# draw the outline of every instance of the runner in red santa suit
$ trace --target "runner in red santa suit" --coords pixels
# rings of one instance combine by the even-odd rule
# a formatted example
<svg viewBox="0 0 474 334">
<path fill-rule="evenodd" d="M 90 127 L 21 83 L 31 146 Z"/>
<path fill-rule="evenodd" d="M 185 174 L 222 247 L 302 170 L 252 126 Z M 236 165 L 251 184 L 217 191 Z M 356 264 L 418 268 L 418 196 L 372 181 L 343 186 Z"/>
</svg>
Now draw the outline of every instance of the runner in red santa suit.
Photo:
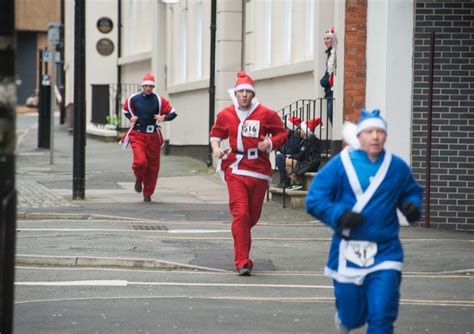
<svg viewBox="0 0 474 334">
<path fill-rule="evenodd" d="M 134 189 L 138 192 L 143 192 L 144 202 L 150 202 L 157 182 L 160 166 L 160 154 L 163 138 L 160 129 L 160 124 L 174 119 L 177 115 L 174 109 L 166 99 L 153 92 L 155 85 L 155 78 L 150 74 L 146 74 L 141 85 L 143 90 L 131 96 L 123 103 L 123 113 L 130 121 L 131 127 L 124 137 L 121 142 L 126 145 L 130 142 L 133 152 L 134 157 L 132 167 L 136 180 Z"/>
<path fill-rule="evenodd" d="M 229 196 L 229 208 L 233 217 L 232 230 L 234 241 L 235 266 L 240 276 L 250 276 L 253 264 L 249 256 L 251 245 L 251 229 L 259 220 L 267 187 L 272 178 L 269 153 L 285 144 L 288 135 L 278 114 L 258 103 L 254 97 L 256 92 L 253 81 L 245 72 L 239 72 L 235 88 L 229 91 L 234 103 L 219 112 L 215 123 L 211 130 L 210 140 L 214 156 L 220 159 L 216 170 L 223 178 L 227 185 Z M 225 151 L 220 147 L 221 141 L 228 138 L 230 149 Z"/>
</svg>

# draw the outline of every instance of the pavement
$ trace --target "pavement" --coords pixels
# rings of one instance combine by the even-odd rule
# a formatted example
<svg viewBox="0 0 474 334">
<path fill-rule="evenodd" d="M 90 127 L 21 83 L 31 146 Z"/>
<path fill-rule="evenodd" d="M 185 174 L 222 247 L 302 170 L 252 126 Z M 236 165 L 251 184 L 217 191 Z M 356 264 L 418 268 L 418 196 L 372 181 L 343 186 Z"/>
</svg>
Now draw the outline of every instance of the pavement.
<svg viewBox="0 0 474 334">
<path fill-rule="evenodd" d="M 17 116 L 17 172 L 18 208 L 17 265 L 80 265 L 124 267 L 150 266 L 158 268 L 173 267 L 189 268 L 193 259 L 173 255 L 172 249 L 167 256 L 163 246 L 152 242 L 143 253 L 140 247 L 131 246 L 132 252 L 125 246 L 110 245 L 110 236 L 106 232 L 128 237 L 134 235 L 133 244 L 139 244 L 151 234 L 159 236 L 181 234 L 186 238 L 201 233 L 203 226 L 210 227 L 215 234 L 231 241 L 227 190 L 220 178 L 202 162 L 191 158 L 162 155 L 162 162 L 158 184 L 151 203 L 143 203 L 141 195 L 133 191 L 134 179 L 131 169 L 132 153 L 130 149 L 124 150 L 118 144 L 102 141 L 96 138 L 88 138 L 86 146 L 86 183 L 85 200 L 72 200 L 72 135 L 65 126 L 56 125 L 55 131 L 53 164 L 49 164 L 49 150 L 37 148 L 37 127 L 36 113 L 28 113 Z M 259 225 L 315 225 L 314 221 L 302 210 L 284 209 L 274 202 L 266 202 Z M 227 260 L 225 265 L 215 264 L 205 270 L 232 270 L 232 263 Z M 81 232 L 89 246 L 78 240 L 77 234 L 70 237 L 63 236 L 69 227 L 69 232 Z M 43 247 L 46 231 L 54 240 L 54 246 Z M 82 245 L 71 247 L 71 238 Z M 114 244 L 120 244 L 123 240 L 115 237 Z M 329 235 L 326 230 L 324 239 L 328 241 Z M 197 264 L 196 269 L 204 270 Z M 160 259 L 155 256 L 161 253 Z"/>
<path fill-rule="evenodd" d="M 151 286 L 163 286 L 162 298 L 169 298 L 167 306 L 156 304 L 156 311 L 171 317 L 166 332 L 176 332 L 175 326 L 194 320 L 184 332 L 303 332 L 332 333 L 333 301 L 330 279 L 323 275 L 331 234 L 330 230 L 300 209 L 282 208 L 280 204 L 265 202 L 260 221 L 253 230 L 252 256 L 255 264 L 253 277 L 244 283 L 235 275 L 233 263 L 233 242 L 230 230 L 231 218 L 228 211 L 226 186 L 203 162 L 189 158 L 162 155 L 161 169 L 157 187 L 151 203 L 143 203 L 141 194 L 133 192 L 134 178 L 131 170 L 132 152 L 115 144 L 88 137 L 86 149 L 86 200 L 72 200 L 72 135 L 65 126 L 55 125 L 54 164 L 49 165 L 49 150 L 37 148 L 37 117 L 35 113 L 25 113 L 17 116 L 17 162 L 16 179 L 18 194 L 16 263 L 17 267 L 16 292 L 17 332 L 64 333 L 63 327 L 72 323 L 59 322 L 57 331 L 51 331 L 53 324 L 44 322 L 54 304 L 61 310 L 64 299 L 77 306 L 87 324 L 89 304 L 99 309 L 102 303 L 110 303 L 110 311 L 128 292 L 133 299 L 139 294 L 152 299 Z M 402 285 L 401 316 L 396 328 L 401 332 L 460 333 L 474 333 L 473 315 L 474 299 L 474 237 L 473 233 L 410 227 L 401 227 L 401 237 L 405 250 L 404 281 Z M 244 315 L 265 320 L 256 331 L 253 325 L 216 320 L 211 331 L 205 319 L 214 312 L 224 312 L 226 319 L 238 309 Z M 93 301 L 101 284 L 149 286 L 148 290 L 121 290 L 104 288 L 96 306 Z M 193 317 L 189 314 L 183 319 L 172 318 L 190 304 L 201 311 Z M 282 307 L 294 312 L 294 319 L 274 322 Z M 78 284 L 87 286 L 66 290 L 54 290 L 44 286 Z M 39 314 L 34 303 L 51 299 L 42 310 Z M 125 322 L 142 314 L 138 305 Z M 273 311 L 257 306 L 263 302 Z M 116 319 L 125 317 L 121 310 Z M 96 322 L 91 328 L 100 328 Z M 159 303 L 158 298 L 149 303 Z M 115 332 L 109 329 L 101 332 Z"/>
</svg>

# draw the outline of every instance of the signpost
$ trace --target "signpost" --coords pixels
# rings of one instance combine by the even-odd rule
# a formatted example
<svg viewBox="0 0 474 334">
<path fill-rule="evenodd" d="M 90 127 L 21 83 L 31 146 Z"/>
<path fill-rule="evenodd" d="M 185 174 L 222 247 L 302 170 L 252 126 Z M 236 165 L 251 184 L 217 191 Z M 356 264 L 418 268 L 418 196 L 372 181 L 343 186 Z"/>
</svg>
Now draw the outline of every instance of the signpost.
<svg viewBox="0 0 474 334">
<path fill-rule="evenodd" d="M 60 34 L 61 22 L 50 22 L 48 28 L 48 41 L 53 45 L 52 52 L 45 52 L 43 55 L 43 59 L 46 60 L 45 53 L 47 53 L 47 56 L 51 58 L 52 65 L 51 86 L 50 84 L 51 92 L 51 107 L 50 130 L 50 164 L 53 165 L 54 149 L 54 112 L 56 105 L 56 96 L 55 92 L 56 86 L 56 72 L 57 68 L 56 63 L 56 48 L 60 42 Z"/>
</svg>

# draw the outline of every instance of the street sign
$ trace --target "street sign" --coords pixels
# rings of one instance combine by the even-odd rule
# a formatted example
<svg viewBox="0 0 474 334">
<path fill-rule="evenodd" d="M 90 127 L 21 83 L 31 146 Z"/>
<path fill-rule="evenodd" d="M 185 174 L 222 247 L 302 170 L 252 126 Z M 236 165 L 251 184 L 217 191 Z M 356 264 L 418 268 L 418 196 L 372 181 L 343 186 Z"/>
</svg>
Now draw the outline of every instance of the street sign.
<svg viewBox="0 0 474 334">
<path fill-rule="evenodd" d="M 50 22 L 48 26 L 48 41 L 52 44 L 54 45 L 58 45 L 60 42 L 60 29 L 62 28 L 62 24 L 59 22 Z"/>
<path fill-rule="evenodd" d="M 53 53 L 55 54 L 55 63 L 60 63 L 61 61 L 60 55 L 61 56 L 60 52 L 44 51 L 43 54 L 43 61 L 47 62 L 51 62 L 52 61 Z"/>
<path fill-rule="evenodd" d="M 48 51 L 44 51 L 43 54 L 43 61 L 47 62 L 51 61 L 52 56 L 52 52 Z"/>
<path fill-rule="evenodd" d="M 44 74 L 46 75 L 43 75 L 42 80 L 42 85 L 45 86 L 49 86 L 50 84 L 50 76 L 48 74 Z"/>
</svg>

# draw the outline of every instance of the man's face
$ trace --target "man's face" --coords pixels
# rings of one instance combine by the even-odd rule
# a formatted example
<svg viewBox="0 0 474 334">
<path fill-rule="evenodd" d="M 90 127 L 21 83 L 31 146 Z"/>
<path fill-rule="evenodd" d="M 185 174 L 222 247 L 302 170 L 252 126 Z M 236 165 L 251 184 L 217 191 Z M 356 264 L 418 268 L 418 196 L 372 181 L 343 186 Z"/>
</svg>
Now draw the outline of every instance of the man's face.
<svg viewBox="0 0 474 334">
<path fill-rule="evenodd" d="M 244 110 L 249 109 L 250 106 L 253 98 L 254 97 L 254 93 L 253 92 L 249 90 L 243 89 L 244 90 L 240 90 L 235 93 L 238 103 L 240 109 Z"/>
<path fill-rule="evenodd" d="M 329 50 L 330 47 L 331 49 L 333 45 L 331 44 L 333 44 L 332 39 L 333 38 L 329 36 L 325 36 L 324 38 L 324 42 L 326 46 Z"/>
<path fill-rule="evenodd" d="M 386 139 L 386 131 L 380 128 L 374 127 L 369 127 L 359 133 L 358 137 L 361 145 L 361 149 L 365 150 L 367 154 L 370 158 L 375 158 L 382 152 Z"/>
<path fill-rule="evenodd" d="M 306 133 L 303 129 L 299 129 L 298 132 L 300 138 L 305 139 L 306 137 Z"/>
<path fill-rule="evenodd" d="M 153 92 L 154 86 L 150 85 L 146 85 L 142 86 L 143 88 L 143 92 L 145 95 L 149 95 Z"/>
</svg>

